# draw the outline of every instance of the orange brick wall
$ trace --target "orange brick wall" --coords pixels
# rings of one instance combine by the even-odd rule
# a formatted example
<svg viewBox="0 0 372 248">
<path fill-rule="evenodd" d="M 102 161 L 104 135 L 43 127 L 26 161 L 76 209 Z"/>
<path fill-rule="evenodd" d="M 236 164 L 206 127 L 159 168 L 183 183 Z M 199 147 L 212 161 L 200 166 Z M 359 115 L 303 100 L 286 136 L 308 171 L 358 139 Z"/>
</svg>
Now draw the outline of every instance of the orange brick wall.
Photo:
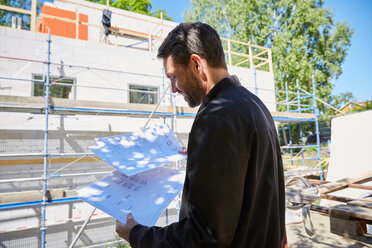
<svg viewBox="0 0 372 248">
<path fill-rule="evenodd" d="M 42 17 L 41 20 L 40 32 L 44 33 L 48 33 L 48 28 L 49 26 L 51 35 L 60 36 L 70 38 L 76 38 L 76 23 L 75 25 L 76 17 L 76 13 L 74 12 L 56 8 L 44 5 L 41 10 L 41 13 L 57 17 L 66 18 L 74 21 L 74 23 L 55 19 L 47 17 Z M 79 39 L 84 40 L 88 40 L 88 26 L 83 24 L 79 24 Z M 79 14 L 79 21 L 83 22 L 88 23 L 88 15 L 83 14 Z"/>
</svg>

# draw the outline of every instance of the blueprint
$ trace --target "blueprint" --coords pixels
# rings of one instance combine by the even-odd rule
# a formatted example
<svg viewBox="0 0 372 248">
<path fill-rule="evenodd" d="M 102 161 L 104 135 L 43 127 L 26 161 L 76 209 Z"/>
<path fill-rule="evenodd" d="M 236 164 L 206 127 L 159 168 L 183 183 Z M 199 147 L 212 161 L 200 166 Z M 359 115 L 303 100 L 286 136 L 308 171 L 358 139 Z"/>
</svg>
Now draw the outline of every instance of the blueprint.
<svg viewBox="0 0 372 248">
<path fill-rule="evenodd" d="M 178 152 L 182 149 L 180 146 L 175 136 L 168 125 L 155 125 L 139 132 L 123 135 L 100 138 L 96 138 L 97 145 L 89 148 L 104 161 L 116 169 L 129 176 L 159 167 L 159 166 L 164 165 L 184 159 L 187 156 Z"/>
<path fill-rule="evenodd" d="M 131 176 L 126 175 L 117 170 L 108 176 L 78 191 L 79 198 L 87 202 L 110 215 L 121 222 L 125 224 L 127 215 L 130 211 L 136 220 L 141 224 L 148 226 L 153 226 L 161 214 L 181 190 L 184 182 L 184 172 L 162 166 L 148 171 Z"/>
</svg>

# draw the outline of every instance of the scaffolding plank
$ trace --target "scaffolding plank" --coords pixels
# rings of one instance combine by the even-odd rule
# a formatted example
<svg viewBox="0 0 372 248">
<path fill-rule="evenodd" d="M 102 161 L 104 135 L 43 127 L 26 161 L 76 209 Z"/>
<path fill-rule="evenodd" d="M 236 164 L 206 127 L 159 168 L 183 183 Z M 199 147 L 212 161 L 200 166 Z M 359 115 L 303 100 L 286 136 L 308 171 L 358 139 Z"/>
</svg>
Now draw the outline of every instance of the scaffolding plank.
<svg viewBox="0 0 372 248">
<path fill-rule="evenodd" d="M 83 113 L 84 111 L 88 114 L 97 112 L 110 114 L 116 114 L 124 113 L 131 114 L 141 114 L 148 115 L 155 109 L 156 105 L 149 104 L 120 103 L 76 100 L 50 97 L 50 104 L 51 110 L 70 112 L 79 112 Z M 13 96 L 0 95 L 0 105 L 2 110 L 11 111 L 11 109 L 24 109 L 28 113 L 32 108 L 41 112 L 45 105 L 45 101 L 43 97 L 35 97 Z M 175 110 L 178 115 L 185 116 L 194 116 L 198 109 L 181 106 L 176 106 Z M 156 111 L 155 115 L 173 115 L 174 110 L 174 106 L 159 106 Z"/>
<path fill-rule="evenodd" d="M 130 111 L 137 111 L 137 114 L 143 112 L 144 115 L 148 115 L 154 109 L 156 105 L 150 104 L 123 103 L 105 102 L 91 101 L 75 100 L 51 97 L 50 103 L 50 107 L 55 110 L 73 112 L 100 112 L 110 114 L 110 109 L 112 114 L 121 114 L 120 109 L 124 115 L 125 113 L 130 114 Z M 23 96 L 12 96 L 0 95 L 0 103 L 2 110 L 10 111 L 17 108 L 23 109 L 27 112 L 33 108 L 36 110 L 41 111 L 45 105 L 44 97 L 38 96 L 29 97 Z M 271 114 L 275 121 L 313 121 L 315 118 L 315 114 L 307 113 L 272 112 Z M 195 116 L 198 108 L 191 108 L 183 106 L 176 106 L 176 111 L 178 115 L 189 116 Z M 168 113 L 169 114 L 173 114 L 173 106 L 159 106 L 155 114 L 159 115 Z"/>
<path fill-rule="evenodd" d="M 13 203 L 21 202 L 34 201 L 39 201 L 43 200 L 43 193 L 42 189 L 37 191 L 25 191 L 19 192 L 1 193 L 0 196 L 0 204 Z M 66 195 L 64 189 L 50 189 L 52 190 L 47 190 L 47 192 L 46 196 L 47 200 L 65 198 Z"/>
<path fill-rule="evenodd" d="M 314 113 L 303 113 L 285 112 L 271 112 L 271 114 L 273 118 L 275 121 L 284 122 L 291 122 L 310 121 L 315 121 L 315 117 L 316 117 Z"/>
<path fill-rule="evenodd" d="M 140 114 L 147 115 L 153 111 L 156 105 L 148 104 L 123 103 L 77 100 L 58 98 L 50 97 L 50 106 L 52 111 L 69 112 L 77 112 L 89 114 L 90 113 L 119 114 Z M 32 109 L 42 112 L 45 105 L 44 97 L 36 97 L 14 96 L 0 95 L 0 109 L 11 112 L 12 109 L 17 109 L 24 110 L 24 112 L 28 112 Z M 315 114 L 309 113 L 270 112 L 274 120 L 287 122 L 294 121 L 292 122 L 301 121 L 315 121 Z M 175 108 L 177 115 L 188 117 L 194 117 L 197 112 L 197 108 L 193 108 L 182 106 L 176 106 Z M 155 115 L 173 115 L 174 107 L 172 106 L 159 106 L 156 111 Z"/>
</svg>

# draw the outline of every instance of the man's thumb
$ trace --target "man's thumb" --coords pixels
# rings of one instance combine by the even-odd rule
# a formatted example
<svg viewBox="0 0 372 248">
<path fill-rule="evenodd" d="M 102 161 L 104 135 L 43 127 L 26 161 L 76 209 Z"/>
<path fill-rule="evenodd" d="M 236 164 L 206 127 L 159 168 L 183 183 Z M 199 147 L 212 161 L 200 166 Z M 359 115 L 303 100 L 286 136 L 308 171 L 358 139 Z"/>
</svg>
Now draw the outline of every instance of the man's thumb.
<svg viewBox="0 0 372 248">
<path fill-rule="evenodd" d="M 127 221 L 130 219 L 134 219 L 134 218 L 132 213 L 128 213 L 127 216 Z"/>
</svg>

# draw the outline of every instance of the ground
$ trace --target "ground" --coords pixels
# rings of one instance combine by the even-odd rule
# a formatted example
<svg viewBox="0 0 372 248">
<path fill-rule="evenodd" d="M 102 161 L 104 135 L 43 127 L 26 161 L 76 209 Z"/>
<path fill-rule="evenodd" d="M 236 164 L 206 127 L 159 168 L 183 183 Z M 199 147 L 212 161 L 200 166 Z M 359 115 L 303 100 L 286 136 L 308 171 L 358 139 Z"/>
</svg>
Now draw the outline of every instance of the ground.
<svg viewBox="0 0 372 248">
<path fill-rule="evenodd" d="M 330 226 L 329 219 L 328 215 L 324 215 L 313 211 L 311 211 L 311 216 L 314 227 L 316 232 L 313 237 L 309 237 L 306 233 L 304 228 L 302 222 L 298 223 L 288 224 L 286 226 L 288 242 L 289 248 L 333 248 L 344 247 L 357 248 L 372 247 L 372 244 L 363 244 L 354 240 L 348 239 L 332 233 L 330 231 Z"/>
</svg>

